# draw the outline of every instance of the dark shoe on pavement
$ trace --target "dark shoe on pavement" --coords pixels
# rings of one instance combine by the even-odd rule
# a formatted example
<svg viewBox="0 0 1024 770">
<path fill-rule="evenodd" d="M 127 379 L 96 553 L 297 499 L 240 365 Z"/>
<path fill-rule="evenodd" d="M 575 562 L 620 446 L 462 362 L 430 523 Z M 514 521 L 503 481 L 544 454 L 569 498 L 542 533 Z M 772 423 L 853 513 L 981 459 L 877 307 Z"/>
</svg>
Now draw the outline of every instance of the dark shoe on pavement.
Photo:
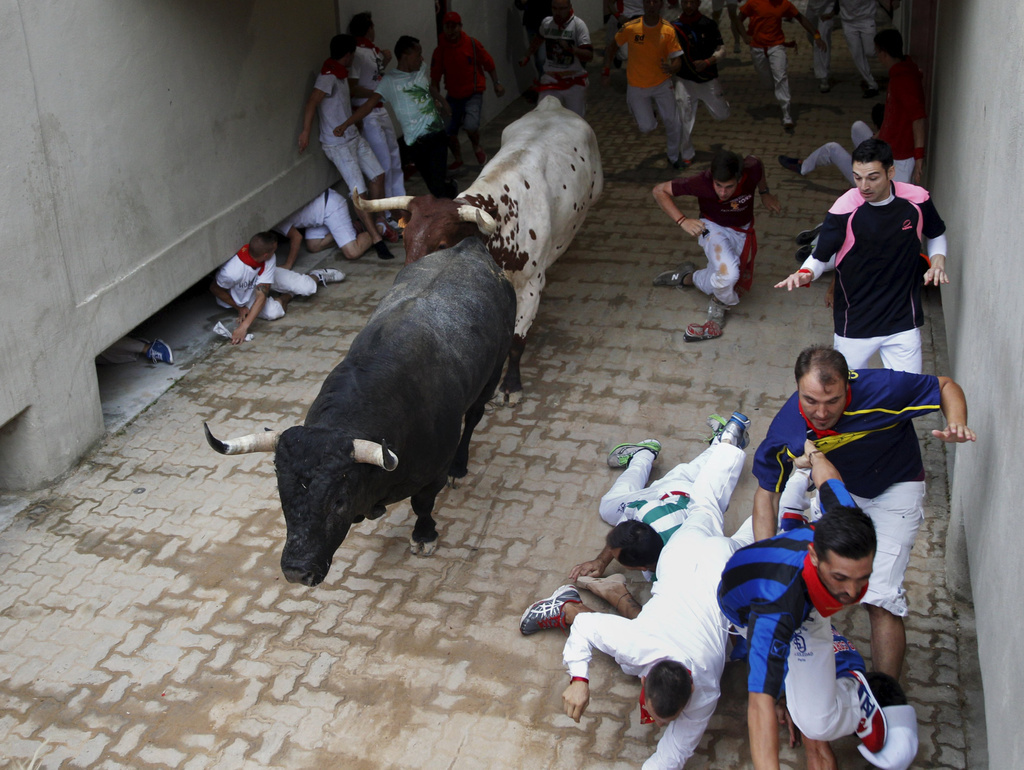
<svg viewBox="0 0 1024 770">
<path fill-rule="evenodd" d="M 779 154 L 778 159 L 779 164 L 785 169 L 802 176 L 802 162 L 800 159 Z"/>
<path fill-rule="evenodd" d="M 810 229 L 802 231 L 797 235 L 795 239 L 798 246 L 803 246 L 812 243 L 818 235 L 822 226 L 821 222 L 817 225 Z"/>
<path fill-rule="evenodd" d="M 546 629 L 560 628 L 564 630 L 567 626 L 565 621 L 564 608 L 565 603 L 582 603 L 576 587 L 570 584 L 559 587 L 550 597 L 534 603 L 522 614 L 520 625 L 520 630 L 523 635 L 530 635 Z"/>
<path fill-rule="evenodd" d="M 809 243 L 799 248 L 795 253 L 795 258 L 798 263 L 802 263 L 813 253 L 814 247 L 814 243 Z"/>
<path fill-rule="evenodd" d="M 658 275 L 653 281 L 653 285 L 657 286 L 678 287 L 684 286 L 684 281 L 687 276 L 692 275 L 695 271 L 695 267 L 691 262 L 686 262 L 674 270 L 664 272 Z"/>
<path fill-rule="evenodd" d="M 378 258 L 385 260 L 390 260 L 394 258 L 394 254 L 389 250 L 385 242 L 382 240 L 372 245 L 377 254 Z"/>
</svg>

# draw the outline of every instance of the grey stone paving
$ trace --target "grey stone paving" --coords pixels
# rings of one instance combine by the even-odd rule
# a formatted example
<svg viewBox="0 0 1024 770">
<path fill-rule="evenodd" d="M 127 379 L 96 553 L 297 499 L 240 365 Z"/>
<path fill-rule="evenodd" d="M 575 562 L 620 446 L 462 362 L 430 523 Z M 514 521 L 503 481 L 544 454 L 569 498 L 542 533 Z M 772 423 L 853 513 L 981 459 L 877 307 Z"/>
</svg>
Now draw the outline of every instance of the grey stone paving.
<svg viewBox="0 0 1024 770">
<path fill-rule="evenodd" d="M 651 277 L 697 251 L 655 207 L 649 188 L 667 177 L 662 133 L 640 138 L 625 110 L 623 75 L 617 74 L 610 90 L 592 87 L 589 117 L 599 133 L 606 174 L 605 192 L 570 251 L 553 268 L 524 361 L 525 400 L 517 407 L 492 409 L 478 430 L 467 478 L 441 495 L 436 508 L 442 547 L 429 559 L 406 553 L 412 518 L 406 503 L 352 529 L 323 585 L 312 589 L 287 584 L 277 565 L 285 533 L 269 456 L 220 457 L 202 441 L 204 419 L 222 435 L 295 425 L 398 269 L 369 258 L 345 267 L 350 280 L 293 305 L 284 320 L 259 324 L 257 341 L 235 349 L 223 344 L 134 422 L 107 440 L 63 483 L 34 495 L 0 539 L 0 755 L 25 762 L 45 740 L 43 767 L 146 768 L 636 768 L 653 750 L 658 733 L 638 723 L 636 682 L 600 655 L 592 671 L 592 706 L 579 726 L 560 713 L 562 636 L 557 631 L 523 639 L 516 628 L 523 607 L 561 583 L 571 565 L 598 552 L 605 532 L 595 505 L 614 477 L 603 461 L 610 444 L 655 435 L 665 444 L 656 472 L 699 452 L 707 413 L 740 408 L 752 417 L 755 443 L 792 389 L 791 364 L 801 347 L 830 338 L 822 286 L 786 295 L 769 287 L 792 269 L 792 235 L 816 221 L 845 185 L 838 172 L 801 180 L 776 166 L 776 154 L 802 155 L 825 139 L 846 138 L 850 121 L 867 113 L 840 33 L 835 36 L 836 89 L 819 96 L 804 43 L 789 65 L 798 123 L 794 136 L 783 134 L 771 95 L 755 81 L 749 60 L 730 57 L 722 75 L 735 114 L 721 125 L 700 114 L 695 135 L 702 163 L 718 145 L 763 156 L 785 210 L 781 217 L 758 216 L 759 252 L 756 286 L 731 315 L 722 340 L 684 345 L 681 328 L 703 316 L 707 300 L 696 293 L 652 288 Z M 918 768 L 962 768 L 968 761 L 961 661 L 973 655 L 969 608 L 959 608 L 945 586 L 943 566 L 947 498 L 943 447 L 924 438 L 930 477 L 928 513 L 907 577 L 912 607 L 905 683 L 922 725 Z M 730 665 L 724 679 L 724 695 L 691 767 L 747 767 L 744 672 Z M 744 475 L 727 518 L 733 528 L 749 514 L 755 481 Z M 841 615 L 840 627 L 868 654 L 866 614 L 860 608 Z M 931 299 L 928 364 L 942 363 L 941 307 Z M 848 738 L 836 744 L 842 767 L 867 767 Z M 496 149 L 500 126 L 526 108 L 518 102 L 486 131 L 486 145 Z M 784 767 L 803 767 L 801 752 L 783 749 Z"/>
</svg>

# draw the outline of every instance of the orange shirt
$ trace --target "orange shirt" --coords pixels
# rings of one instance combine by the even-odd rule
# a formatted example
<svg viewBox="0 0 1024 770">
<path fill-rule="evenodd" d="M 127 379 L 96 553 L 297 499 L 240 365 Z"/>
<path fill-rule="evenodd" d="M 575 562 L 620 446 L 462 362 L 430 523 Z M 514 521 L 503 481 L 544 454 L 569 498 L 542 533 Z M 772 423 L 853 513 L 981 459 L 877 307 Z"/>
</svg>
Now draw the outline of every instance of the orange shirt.
<svg viewBox="0 0 1024 770">
<path fill-rule="evenodd" d="M 662 70 L 661 65 L 665 59 L 683 54 L 673 27 L 662 19 L 656 27 L 645 27 L 642 16 L 624 25 L 615 36 L 615 43 L 621 47 L 628 46 L 627 70 L 627 81 L 632 87 L 645 88 L 656 86 L 667 80 L 671 76 Z"/>
<path fill-rule="evenodd" d="M 798 9 L 788 0 L 748 0 L 739 10 L 740 15 L 749 19 L 748 32 L 753 47 L 764 48 L 781 45 L 786 41 L 782 28 L 782 18 L 795 18 L 799 13 Z"/>
</svg>

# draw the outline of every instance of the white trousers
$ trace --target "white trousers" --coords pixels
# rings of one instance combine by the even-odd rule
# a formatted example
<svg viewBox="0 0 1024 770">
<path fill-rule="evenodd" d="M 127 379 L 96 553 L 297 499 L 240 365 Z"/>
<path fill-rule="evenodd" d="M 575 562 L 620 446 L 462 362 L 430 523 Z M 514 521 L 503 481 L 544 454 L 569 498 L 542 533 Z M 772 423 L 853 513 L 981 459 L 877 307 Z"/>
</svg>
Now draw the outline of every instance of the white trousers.
<svg viewBox="0 0 1024 770">
<path fill-rule="evenodd" d="M 362 134 L 374 153 L 385 174 L 385 197 L 405 196 L 404 176 L 396 133 L 392 122 L 385 108 L 377 106 L 362 121 Z"/>
<path fill-rule="evenodd" d="M 641 450 L 632 457 L 630 463 L 600 501 L 599 512 L 604 521 L 613 526 L 623 521 L 626 507 L 630 502 L 655 500 L 667 492 L 679 491 L 689 493 L 692 506 L 699 506 L 713 513 L 720 527 L 724 527 L 724 515 L 744 465 L 745 453 L 735 446 L 719 443 L 710 447 L 691 462 L 677 465 L 660 479 L 648 484 L 654 457 L 653 452 Z M 734 537 L 742 537 L 743 526 Z"/>
<path fill-rule="evenodd" d="M 582 85 L 575 85 L 565 89 L 548 89 L 539 92 L 539 99 L 549 95 L 554 97 L 566 108 L 574 112 L 581 117 L 585 117 L 586 107 L 586 87 Z M 558 81 L 553 76 L 545 75 L 538 81 L 542 84 L 548 84 Z"/>
<path fill-rule="evenodd" d="M 785 680 L 786 702 L 793 720 L 802 733 L 813 740 L 830 741 L 855 733 L 860 717 L 858 690 L 859 683 L 851 677 L 837 678 L 833 637 L 829 620 L 821 617 L 816 611 L 797 629 L 790 644 L 787 675 Z"/>
<path fill-rule="evenodd" d="M 670 161 L 675 162 L 679 158 L 680 124 L 671 78 L 667 78 L 664 82 L 656 86 L 648 88 L 639 88 L 627 85 L 627 104 L 636 121 L 641 133 L 648 133 L 654 130 L 657 125 L 654 113 L 655 106 L 665 127 L 666 135 L 666 149 Z"/>
<path fill-rule="evenodd" d="M 740 258 L 746 238 L 746 234 L 714 223 L 706 219 L 701 219 L 709 234 L 699 237 L 698 242 L 704 250 L 708 260 L 708 267 L 695 272 L 692 277 L 694 285 L 705 294 L 713 296 L 726 306 L 733 306 L 739 303 L 739 297 L 735 290 L 740 270 Z"/>
<path fill-rule="evenodd" d="M 873 40 L 876 30 L 874 22 L 867 23 L 843 23 L 843 30 L 855 66 L 862 79 L 867 83 L 868 88 L 877 89 L 877 83 L 871 73 L 870 59 L 875 53 Z"/>
<path fill-rule="evenodd" d="M 894 167 L 895 171 L 893 181 L 895 182 L 912 183 L 913 175 L 915 167 L 915 159 L 912 158 L 894 160 Z"/>
<path fill-rule="evenodd" d="M 730 108 L 717 78 L 705 83 L 700 83 L 679 78 L 675 80 L 674 91 L 680 122 L 680 133 L 679 156 L 685 160 L 693 159 L 696 153 L 691 136 L 696 117 L 698 102 L 703 102 L 715 120 L 720 121 L 730 117 Z"/>
<path fill-rule="evenodd" d="M 278 267 L 274 270 L 274 279 L 272 283 L 272 290 L 284 294 L 290 294 L 296 296 L 310 296 L 316 293 L 317 283 L 313 277 Z M 277 320 L 285 315 L 285 308 L 276 298 L 268 296 L 258 317 L 265 320 Z M 246 306 L 251 308 L 258 295 L 255 291 Z"/>
<path fill-rule="evenodd" d="M 866 368 L 870 359 L 877 351 L 880 355 L 883 368 L 918 374 L 922 374 L 922 353 L 920 329 L 916 328 L 890 335 L 865 338 L 852 338 L 835 335 L 833 347 L 845 356 L 850 370 Z"/>
<path fill-rule="evenodd" d="M 791 122 L 790 105 L 790 91 L 788 81 L 788 64 L 785 49 L 781 44 L 764 49 L 751 47 L 751 52 L 753 65 L 764 85 L 773 88 L 775 97 L 779 102 L 782 108 L 784 122 Z"/>
<path fill-rule="evenodd" d="M 833 6 L 833 0 L 808 0 L 805 16 L 810 23 L 815 26 L 825 44 L 825 51 L 820 50 L 815 44 L 812 37 L 808 34 L 808 40 L 813 52 L 813 64 L 815 77 L 819 80 L 826 79 L 830 75 L 831 53 L 831 37 L 834 26 L 835 18 L 821 19 L 822 15 L 831 11 Z"/>
<path fill-rule="evenodd" d="M 853 187 L 855 183 L 853 177 L 851 152 L 837 142 L 828 142 L 810 153 L 803 162 L 800 174 L 805 175 L 820 167 L 830 165 L 836 166 Z M 869 126 L 862 121 L 855 121 L 851 128 L 851 139 L 854 150 L 865 140 L 871 138 L 873 132 Z"/>
<path fill-rule="evenodd" d="M 919 481 L 894 484 L 873 499 L 852 495 L 857 505 L 870 517 L 875 525 L 877 547 L 868 589 L 861 603 L 877 606 L 897 616 L 904 617 L 909 614 L 903 580 L 917 533 L 924 518 L 923 501 L 926 483 Z"/>
<path fill-rule="evenodd" d="M 349 189 L 349 197 L 357 190 L 363 197 L 367 192 L 366 180 L 372 181 L 384 173 L 382 168 L 369 144 L 360 134 L 354 139 L 340 145 L 322 145 L 324 153 L 334 163 Z"/>
</svg>

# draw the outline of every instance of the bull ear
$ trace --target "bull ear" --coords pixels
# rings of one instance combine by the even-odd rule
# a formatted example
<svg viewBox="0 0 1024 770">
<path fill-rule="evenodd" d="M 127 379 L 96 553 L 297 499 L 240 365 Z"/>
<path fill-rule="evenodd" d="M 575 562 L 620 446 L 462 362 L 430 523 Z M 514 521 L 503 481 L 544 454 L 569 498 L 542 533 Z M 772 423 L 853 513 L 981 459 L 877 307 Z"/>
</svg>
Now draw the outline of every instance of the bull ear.
<svg viewBox="0 0 1024 770">
<path fill-rule="evenodd" d="M 475 206 L 464 204 L 458 207 L 458 213 L 460 221 L 470 222 L 476 225 L 483 235 L 489 236 L 493 234 L 498 227 L 497 221 L 489 214 L 485 211 Z"/>
<path fill-rule="evenodd" d="M 389 472 L 394 470 L 398 463 L 398 458 L 387 446 L 383 440 L 379 443 L 358 439 L 353 439 L 353 449 L 352 456 L 357 462 L 376 465 Z"/>
<path fill-rule="evenodd" d="M 227 455 L 256 452 L 274 452 L 282 431 L 267 431 L 222 441 L 213 436 L 208 424 L 204 422 L 205 435 L 210 446 L 219 453 Z"/>
</svg>

